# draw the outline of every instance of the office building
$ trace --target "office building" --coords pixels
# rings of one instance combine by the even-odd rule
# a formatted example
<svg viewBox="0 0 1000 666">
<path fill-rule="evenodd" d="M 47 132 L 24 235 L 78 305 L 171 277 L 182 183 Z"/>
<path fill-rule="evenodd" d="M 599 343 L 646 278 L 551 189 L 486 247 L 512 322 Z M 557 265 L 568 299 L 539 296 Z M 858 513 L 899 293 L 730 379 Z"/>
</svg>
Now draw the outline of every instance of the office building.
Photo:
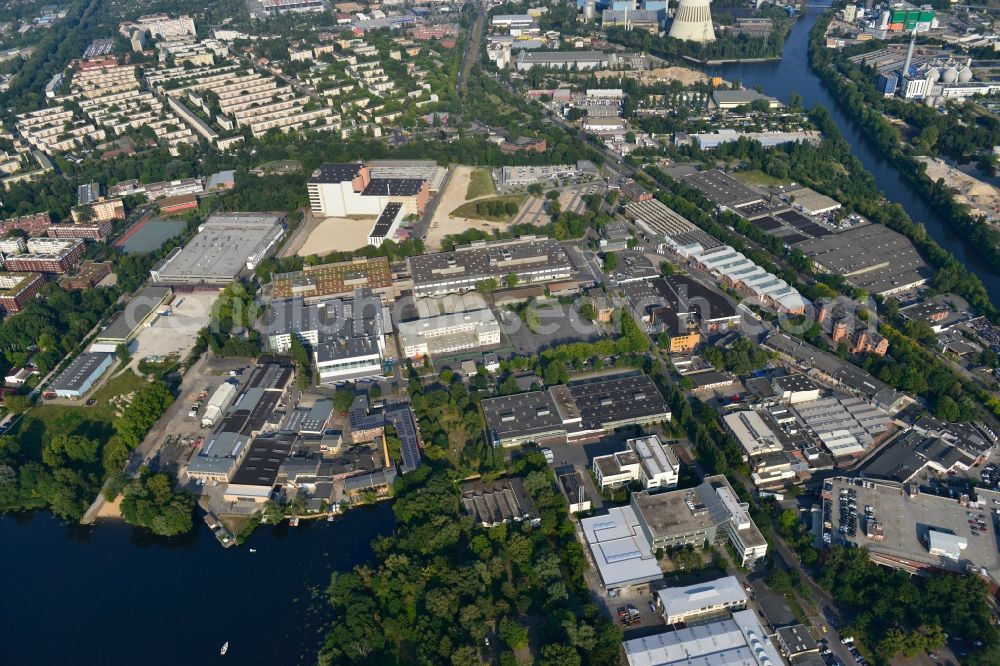
<svg viewBox="0 0 1000 666">
<path fill-rule="evenodd" d="M 280 354 L 290 349 L 293 336 L 299 340 L 312 354 L 320 382 L 327 384 L 380 376 L 383 372 L 383 361 L 386 357 L 385 332 L 391 322 L 384 312 L 381 301 L 367 289 L 357 289 L 352 300 L 330 299 L 309 304 L 298 298 L 273 302 L 266 319 L 260 323 L 259 328 L 267 341 L 267 348 Z"/>
<path fill-rule="evenodd" d="M 396 328 L 400 344 L 406 357 L 415 360 L 472 349 L 479 349 L 500 344 L 501 340 L 500 326 L 494 314 L 486 305 L 482 298 L 472 298 L 467 304 L 463 298 L 426 298 L 417 302 L 418 319 L 397 322 Z"/>
<path fill-rule="evenodd" d="M 687 545 L 702 547 L 704 543 L 718 543 L 728 541 L 736 552 L 742 566 L 750 566 L 767 553 L 767 543 L 750 517 L 747 504 L 740 502 L 728 480 L 723 475 L 707 477 L 697 488 L 654 494 L 643 491 L 632 494 L 631 502 L 647 538 L 653 549 Z"/>
<path fill-rule="evenodd" d="M 386 426 L 392 425 L 400 442 L 400 452 L 401 456 L 400 469 L 405 474 L 416 469 L 420 464 L 422 443 L 416 417 L 409 402 L 381 400 L 370 406 L 366 396 L 358 396 L 347 414 L 350 432 L 350 443 L 357 444 L 371 442 L 379 438 L 384 438 Z"/>
<path fill-rule="evenodd" d="M 644 489 L 651 490 L 669 489 L 676 487 L 679 477 L 680 465 L 672 450 L 661 442 L 657 435 L 628 439 L 625 450 L 608 455 L 594 457 L 592 464 L 595 478 L 600 489 L 625 485 L 640 481 Z"/>
<path fill-rule="evenodd" d="M 603 52 L 595 51 L 549 51 L 523 50 L 518 53 L 515 65 L 518 71 L 527 71 L 535 67 L 554 69 L 579 70 L 600 69 L 606 67 L 609 62 L 609 56 Z"/>
<path fill-rule="evenodd" d="M 361 163 L 324 163 L 312 173 L 307 185 L 312 213 L 321 217 L 381 216 L 389 203 L 400 203 L 402 215 L 422 215 L 429 200 L 429 182 L 418 178 L 376 178 L 372 176 L 369 166 Z"/>
</svg>

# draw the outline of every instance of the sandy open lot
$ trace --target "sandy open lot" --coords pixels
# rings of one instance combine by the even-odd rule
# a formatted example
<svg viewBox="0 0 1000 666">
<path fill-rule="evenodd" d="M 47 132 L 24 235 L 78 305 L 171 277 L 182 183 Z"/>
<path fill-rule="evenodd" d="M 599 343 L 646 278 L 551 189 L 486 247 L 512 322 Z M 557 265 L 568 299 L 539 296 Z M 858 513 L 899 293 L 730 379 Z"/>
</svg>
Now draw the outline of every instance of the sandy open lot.
<svg viewBox="0 0 1000 666">
<path fill-rule="evenodd" d="M 334 251 L 353 251 L 366 246 L 368 242 L 368 236 L 374 224 L 375 218 L 352 219 L 331 217 L 324 219 L 318 223 L 297 252 L 298 256 L 319 255 L 324 255 Z"/>
<path fill-rule="evenodd" d="M 947 186 L 951 189 L 957 202 L 967 205 L 982 214 L 995 215 L 1000 211 L 1000 190 L 992 185 L 960 171 L 950 166 L 942 160 L 928 157 L 918 157 L 917 159 L 926 164 L 926 174 L 933 182 L 943 178 Z"/>
<path fill-rule="evenodd" d="M 491 232 L 495 230 L 505 231 L 511 223 L 486 221 L 450 215 L 453 211 L 467 202 L 465 198 L 468 189 L 471 173 L 477 167 L 463 166 L 456 166 L 446 189 L 441 195 L 441 199 L 429 226 L 425 243 L 429 251 L 440 251 L 442 239 L 447 235 L 460 233 L 470 228 Z M 532 220 L 520 220 L 525 216 L 523 206 L 521 212 L 515 218 L 515 222 Z M 543 220 L 538 220 L 537 224 L 548 223 L 548 217 L 542 213 Z M 494 197 L 495 194 L 468 200 L 473 201 Z"/>
<path fill-rule="evenodd" d="M 147 356 L 163 356 L 178 355 L 181 359 L 186 358 L 195 344 L 199 331 L 210 322 L 210 315 L 212 307 L 219 295 L 219 291 L 205 291 L 207 292 L 178 293 L 171 304 L 172 315 L 158 317 L 151 326 L 142 328 L 136 338 L 135 342 L 136 346 L 130 367 L 137 368 L 140 361 Z"/>
<path fill-rule="evenodd" d="M 615 70 L 605 70 L 593 73 L 598 79 L 611 78 L 617 79 L 623 76 L 636 79 L 642 82 L 668 82 L 676 80 L 685 85 L 689 85 L 699 82 L 704 82 L 708 80 L 704 73 L 695 69 L 678 66 L 665 67 L 642 71 L 629 71 L 623 72 Z"/>
</svg>

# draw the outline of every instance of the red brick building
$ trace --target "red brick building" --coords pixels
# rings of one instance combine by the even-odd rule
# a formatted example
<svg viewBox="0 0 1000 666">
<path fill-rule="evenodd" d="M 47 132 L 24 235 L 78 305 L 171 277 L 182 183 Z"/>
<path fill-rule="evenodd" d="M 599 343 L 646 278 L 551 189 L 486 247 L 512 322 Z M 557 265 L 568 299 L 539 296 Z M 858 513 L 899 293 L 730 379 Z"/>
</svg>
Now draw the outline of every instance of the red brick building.
<svg viewBox="0 0 1000 666">
<path fill-rule="evenodd" d="M 40 213 L 7 219 L 0 222 L 0 235 L 5 235 L 11 231 L 18 230 L 25 232 L 30 236 L 42 236 L 46 234 L 47 230 L 53 223 L 50 214 L 47 212 Z"/>
<path fill-rule="evenodd" d="M 0 272 L 0 308 L 8 313 L 16 313 L 21 311 L 26 303 L 36 296 L 44 283 L 44 277 L 38 273 L 22 273 Z"/>
<path fill-rule="evenodd" d="M 5 258 L 5 269 L 12 272 L 65 273 L 81 261 L 85 249 L 84 240 L 70 239 L 30 238 L 28 242 L 28 253 Z"/>
<path fill-rule="evenodd" d="M 79 290 L 91 288 L 95 286 L 108 275 L 111 273 L 112 264 L 109 262 L 102 262 L 84 261 L 73 275 L 67 275 L 60 279 L 59 283 L 64 289 L 71 290 Z"/>
</svg>

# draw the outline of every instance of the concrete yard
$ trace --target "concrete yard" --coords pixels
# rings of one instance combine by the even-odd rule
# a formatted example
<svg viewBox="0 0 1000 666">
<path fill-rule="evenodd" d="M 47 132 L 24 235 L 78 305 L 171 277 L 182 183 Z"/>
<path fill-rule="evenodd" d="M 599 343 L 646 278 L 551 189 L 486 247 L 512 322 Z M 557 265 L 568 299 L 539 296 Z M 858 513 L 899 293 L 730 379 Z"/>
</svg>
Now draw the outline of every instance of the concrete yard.
<svg viewBox="0 0 1000 666">
<path fill-rule="evenodd" d="M 331 217 L 324 219 L 317 224 L 297 252 L 298 256 L 325 255 L 335 251 L 349 252 L 367 246 L 369 236 L 375 221 L 375 217 L 356 219 Z"/>
<path fill-rule="evenodd" d="M 147 327 L 143 327 L 138 334 L 135 341 L 136 346 L 130 367 L 137 368 L 139 361 L 148 356 L 170 356 L 175 355 L 182 359 L 186 358 L 195 344 L 200 330 L 209 324 L 212 307 L 220 294 L 217 290 L 204 292 L 178 293 L 171 304 L 172 314 L 168 316 L 160 316 Z"/>
<path fill-rule="evenodd" d="M 1000 494 L 983 491 L 980 497 L 986 497 L 981 508 L 962 505 L 956 500 L 923 493 L 912 498 L 895 485 L 883 483 L 868 483 L 869 487 L 849 484 L 845 478 L 832 479 L 833 527 L 834 542 L 843 539 L 869 549 L 875 555 L 896 566 L 919 568 L 935 567 L 964 572 L 970 564 L 984 568 L 994 578 L 1000 577 L 1000 549 L 997 538 L 997 525 L 994 499 L 1000 500 Z M 968 544 L 957 562 L 929 553 L 927 545 L 928 531 L 932 530 L 949 533 L 965 539 Z M 851 538 L 836 531 L 840 520 L 839 494 L 843 487 L 857 492 L 856 502 L 858 516 L 857 535 Z M 864 506 L 873 506 L 875 518 L 883 524 L 884 540 L 880 542 L 865 537 Z M 974 534 L 968 520 L 975 520 L 982 515 L 987 525 L 987 531 Z"/>
<path fill-rule="evenodd" d="M 580 317 L 573 305 L 561 305 L 554 299 L 538 305 L 533 305 L 529 308 L 538 316 L 538 325 L 534 332 L 513 312 L 502 310 L 498 312 L 501 328 L 515 348 L 517 354 L 535 354 L 542 350 L 558 344 L 582 341 L 595 341 L 609 334 L 602 325 L 596 322 L 588 322 Z"/>
</svg>

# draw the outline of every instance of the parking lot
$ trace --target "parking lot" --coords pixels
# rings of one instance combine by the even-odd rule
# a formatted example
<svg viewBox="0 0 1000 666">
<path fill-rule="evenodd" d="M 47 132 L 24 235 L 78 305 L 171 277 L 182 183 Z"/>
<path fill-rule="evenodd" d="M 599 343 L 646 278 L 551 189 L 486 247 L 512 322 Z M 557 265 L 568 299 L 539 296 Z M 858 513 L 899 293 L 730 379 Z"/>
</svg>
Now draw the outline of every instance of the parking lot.
<svg viewBox="0 0 1000 666">
<path fill-rule="evenodd" d="M 868 547 L 872 551 L 898 560 L 964 571 L 969 563 L 985 568 L 992 576 L 1000 575 L 1000 552 L 997 539 L 996 509 L 1000 509 L 1000 495 L 982 491 L 985 507 L 963 506 L 958 500 L 921 493 L 912 498 L 897 487 L 859 480 L 852 484 L 845 479 L 834 479 L 827 482 L 832 498 L 832 543 L 846 542 Z M 952 534 L 965 539 L 967 544 L 957 562 L 928 552 L 928 534 L 930 530 Z M 881 526 L 881 540 L 866 536 L 866 527 L 873 516 Z M 839 498 L 844 490 L 848 499 L 845 513 Z M 855 514 L 855 534 L 851 534 L 851 508 Z M 846 532 L 839 531 L 842 524 L 847 527 Z"/>
</svg>

